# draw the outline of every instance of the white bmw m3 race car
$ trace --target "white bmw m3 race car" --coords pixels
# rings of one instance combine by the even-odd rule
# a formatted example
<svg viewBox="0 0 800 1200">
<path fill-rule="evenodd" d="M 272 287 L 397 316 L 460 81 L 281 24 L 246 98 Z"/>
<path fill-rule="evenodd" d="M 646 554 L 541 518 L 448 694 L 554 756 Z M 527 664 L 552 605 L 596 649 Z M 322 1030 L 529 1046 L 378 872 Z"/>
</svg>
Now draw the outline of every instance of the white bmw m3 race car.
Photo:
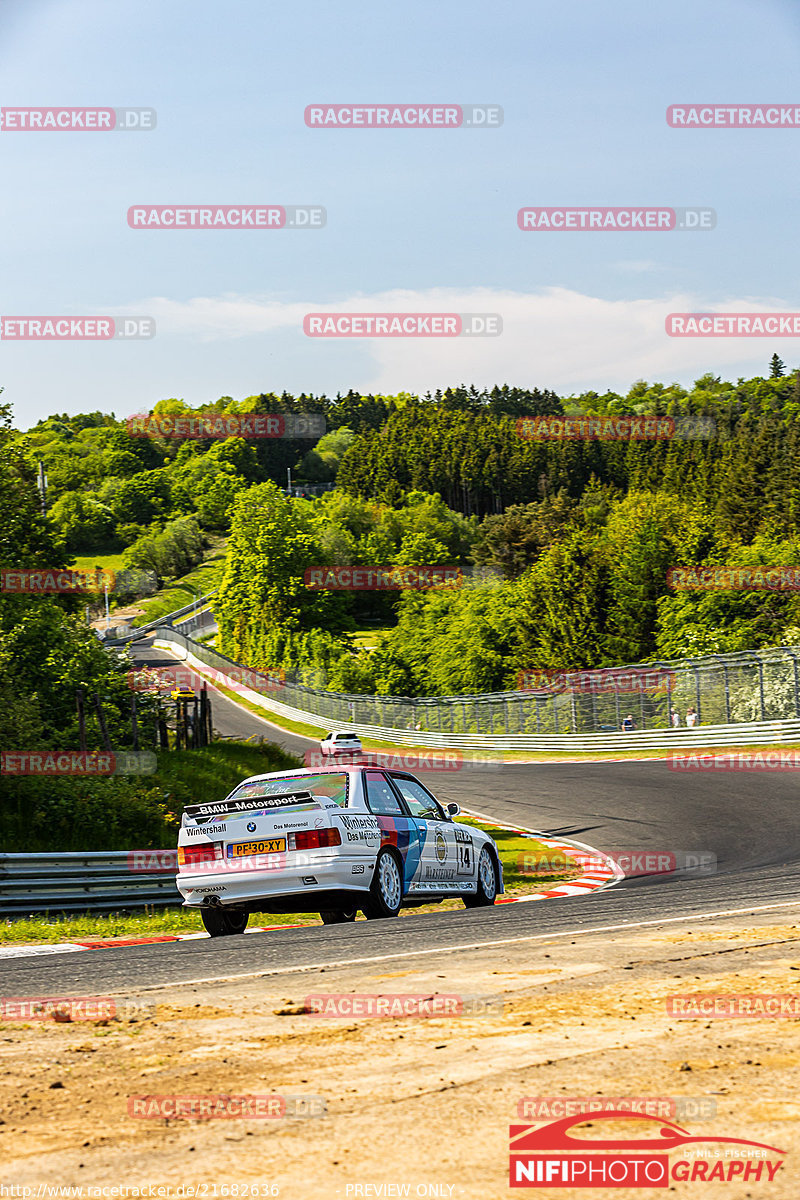
<svg viewBox="0 0 800 1200">
<path fill-rule="evenodd" d="M 503 890 L 502 868 L 496 845 L 486 832 L 453 820 L 460 810 L 456 803 L 443 807 L 417 779 L 406 772 L 356 765 L 272 773 L 246 779 L 224 801 L 185 807 L 179 836 L 177 885 L 187 907 L 199 908 L 205 927 L 212 936 L 244 932 L 250 912 L 282 913 L 319 911 L 325 924 L 355 920 L 359 908 L 369 918 L 396 917 L 401 907 L 460 896 L 467 907 L 491 905 Z"/>
</svg>

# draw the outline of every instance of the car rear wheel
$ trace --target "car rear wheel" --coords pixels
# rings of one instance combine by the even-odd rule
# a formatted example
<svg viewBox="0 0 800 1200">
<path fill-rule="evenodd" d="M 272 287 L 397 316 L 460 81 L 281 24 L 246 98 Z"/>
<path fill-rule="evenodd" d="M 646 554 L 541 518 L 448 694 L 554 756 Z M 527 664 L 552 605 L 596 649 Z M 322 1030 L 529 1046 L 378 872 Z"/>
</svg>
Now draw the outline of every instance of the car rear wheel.
<svg viewBox="0 0 800 1200">
<path fill-rule="evenodd" d="M 320 916 L 324 924 L 330 924 L 352 922 L 356 921 L 357 908 L 354 904 L 352 908 L 324 910 L 320 911 Z"/>
<path fill-rule="evenodd" d="M 220 907 L 204 907 L 200 909 L 202 920 L 205 928 L 211 937 L 223 936 L 243 933 L 248 923 L 249 914 L 245 911 Z"/>
<path fill-rule="evenodd" d="M 472 895 L 465 895 L 463 899 L 466 907 L 494 906 L 497 893 L 497 872 L 493 856 L 488 848 L 484 846 L 481 851 L 478 863 L 477 892 Z"/>
<path fill-rule="evenodd" d="M 401 870 L 397 859 L 391 851 L 384 850 L 378 855 L 370 891 L 370 900 L 364 908 L 364 912 L 368 919 L 396 917 L 400 910 L 402 902 L 402 879 Z"/>
</svg>

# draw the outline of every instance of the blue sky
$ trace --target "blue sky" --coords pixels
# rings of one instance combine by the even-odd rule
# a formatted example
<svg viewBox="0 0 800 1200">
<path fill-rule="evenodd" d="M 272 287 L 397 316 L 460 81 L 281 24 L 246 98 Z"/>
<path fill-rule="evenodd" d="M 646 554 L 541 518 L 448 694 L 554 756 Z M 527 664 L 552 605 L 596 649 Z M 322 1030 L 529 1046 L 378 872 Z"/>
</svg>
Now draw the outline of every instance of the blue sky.
<svg viewBox="0 0 800 1200">
<path fill-rule="evenodd" d="M 662 324 L 668 311 L 800 310 L 797 293 L 798 130 L 670 130 L 664 110 L 678 101 L 800 103 L 798 68 L 800 8 L 795 0 L 682 0 L 649 8 L 639 2 L 408 0 L 401 4 L 309 0 L 295 7 L 266 0 L 136 0 L 5 0 L 0 8 L 1 105 L 155 107 L 159 125 L 151 133 L 2 133 L 2 315 L 148 314 L 157 320 L 153 341 L 93 344 L 0 341 L 0 381 L 22 427 L 52 412 L 104 409 L 123 417 L 174 395 L 195 403 L 264 391 L 423 391 L 461 382 L 549 387 L 565 395 L 592 388 L 626 390 L 636 378 L 690 381 L 708 370 L 729 378 L 762 373 L 775 350 L 792 367 L 800 361 L 795 339 L 669 339 Z M 302 333 L 302 315 L 318 310 L 498 312 L 505 332 L 494 339 L 311 340 Z M 713 206 L 719 222 L 710 233 L 522 233 L 515 218 L 522 205 L 629 205 Z M 489 130 L 309 130 L 302 119 L 307 104 L 352 102 L 497 103 L 505 110 L 502 128 Z M 131 230 L 125 221 L 130 204 L 322 204 L 328 224 L 320 231 Z"/>
</svg>

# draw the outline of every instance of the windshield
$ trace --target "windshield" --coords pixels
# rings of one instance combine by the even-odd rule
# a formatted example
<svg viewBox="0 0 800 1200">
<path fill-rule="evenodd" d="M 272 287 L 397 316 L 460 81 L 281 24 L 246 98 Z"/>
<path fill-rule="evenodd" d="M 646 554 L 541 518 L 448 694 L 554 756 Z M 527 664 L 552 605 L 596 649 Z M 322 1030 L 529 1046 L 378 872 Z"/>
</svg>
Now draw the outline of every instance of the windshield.
<svg viewBox="0 0 800 1200">
<path fill-rule="evenodd" d="M 274 778 L 249 781 L 243 784 L 230 795 L 229 799 L 249 799 L 295 792 L 309 792 L 316 798 L 332 801 L 340 807 L 346 806 L 347 794 L 347 775 L 343 772 L 327 772 L 318 774 L 285 776 L 279 779 Z"/>
</svg>

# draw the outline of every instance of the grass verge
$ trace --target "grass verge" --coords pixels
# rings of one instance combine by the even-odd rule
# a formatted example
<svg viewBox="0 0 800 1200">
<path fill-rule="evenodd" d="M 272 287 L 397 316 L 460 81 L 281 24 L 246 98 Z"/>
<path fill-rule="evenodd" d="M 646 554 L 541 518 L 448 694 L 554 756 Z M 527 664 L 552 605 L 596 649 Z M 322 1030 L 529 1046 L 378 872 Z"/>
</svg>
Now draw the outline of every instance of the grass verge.
<svg viewBox="0 0 800 1200">
<path fill-rule="evenodd" d="M 132 914 L 85 914 L 66 916 L 43 915 L 0 922 L 0 945 L 48 944 L 93 939 L 129 938 L 200 933 L 204 928 L 198 911 L 176 908 Z M 507 896 L 520 896 L 549 888 L 580 875 L 579 867 L 549 874 L 532 876 L 519 871 L 520 853 L 547 856 L 548 848 L 535 838 L 523 837 L 511 830 L 464 817 L 458 820 L 489 832 L 497 844 L 503 868 Z M 256 914 L 249 919 L 252 926 L 320 924 L 317 912 L 302 914 Z M 451 899 L 443 902 L 402 910 L 401 916 L 405 918 L 416 914 L 462 908 L 461 900 Z"/>
</svg>

